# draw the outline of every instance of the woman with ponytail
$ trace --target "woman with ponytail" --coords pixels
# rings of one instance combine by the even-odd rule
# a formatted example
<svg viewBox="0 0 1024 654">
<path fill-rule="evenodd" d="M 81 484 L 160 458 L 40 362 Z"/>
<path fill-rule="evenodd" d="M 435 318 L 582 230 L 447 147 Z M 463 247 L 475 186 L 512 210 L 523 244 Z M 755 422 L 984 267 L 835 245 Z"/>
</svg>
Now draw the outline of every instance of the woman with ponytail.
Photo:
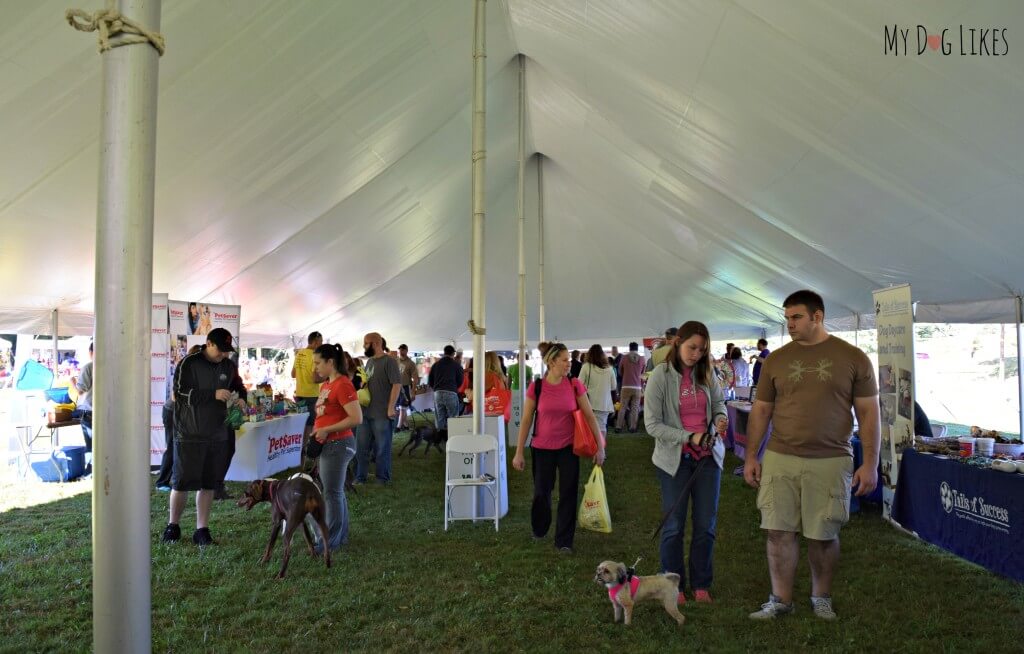
<svg viewBox="0 0 1024 654">
<path fill-rule="evenodd" d="M 712 567 L 720 483 L 725 449 L 720 437 L 725 433 L 728 424 L 723 392 L 713 369 L 709 331 L 703 323 L 689 320 L 680 327 L 664 362 L 655 366 L 648 381 L 644 396 L 644 419 L 646 430 L 656 441 L 652 459 L 661 488 L 662 511 L 670 513 L 661 535 L 660 554 L 662 571 L 679 574 L 678 603 L 684 603 L 687 571 L 684 565 L 684 534 L 688 511 L 692 505 L 692 537 L 689 552 L 689 578 L 696 602 L 711 602 Z"/>
<path fill-rule="evenodd" d="M 574 410 L 580 409 L 598 442 L 598 452 L 593 458 L 594 465 L 602 465 L 605 459 L 605 440 L 588 400 L 586 387 L 577 379 L 569 378 L 571 362 L 569 353 L 565 345 L 560 343 L 542 343 L 538 346 L 547 367 L 547 375 L 528 386 L 522 415 L 513 467 L 521 472 L 525 467 L 524 448 L 532 423 L 535 429 L 531 445 L 534 491 L 531 512 L 531 525 L 534 539 L 540 539 L 547 535 L 552 520 L 551 505 L 552 493 L 557 475 L 559 486 L 559 496 L 554 543 L 559 552 L 571 554 L 575 534 L 579 479 L 579 457 L 573 453 L 573 439 L 575 428 Z"/>
<path fill-rule="evenodd" d="M 346 354 L 338 344 L 323 344 L 316 349 L 313 356 L 316 375 L 327 380 L 321 385 L 315 408 L 315 420 L 312 438 L 323 445 L 319 466 L 319 473 L 323 484 L 328 532 L 328 546 L 333 552 L 347 542 L 349 522 L 347 499 L 344 490 L 348 465 L 357 452 L 353 428 L 362 423 L 362 411 L 353 385 L 347 374 Z M 318 543 L 318 551 L 322 553 L 323 543 Z"/>
</svg>

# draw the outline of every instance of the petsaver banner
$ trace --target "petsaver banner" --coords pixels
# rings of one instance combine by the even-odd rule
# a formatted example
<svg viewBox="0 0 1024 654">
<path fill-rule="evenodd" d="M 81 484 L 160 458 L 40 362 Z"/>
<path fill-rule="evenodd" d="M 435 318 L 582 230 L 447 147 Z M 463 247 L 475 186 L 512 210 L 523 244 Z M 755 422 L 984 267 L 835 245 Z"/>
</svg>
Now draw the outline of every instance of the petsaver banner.
<svg viewBox="0 0 1024 654">
<path fill-rule="evenodd" d="M 151 455 L 151 465 L 160 465 L 166 446 L 166 436 L 162 418 L 162 409 L 166 396 L 168 380 L 168 294 L 152 294 L 151 347 L 151 392 L 150 397 L 151 419 L 150 423 Z"/>
</svg>

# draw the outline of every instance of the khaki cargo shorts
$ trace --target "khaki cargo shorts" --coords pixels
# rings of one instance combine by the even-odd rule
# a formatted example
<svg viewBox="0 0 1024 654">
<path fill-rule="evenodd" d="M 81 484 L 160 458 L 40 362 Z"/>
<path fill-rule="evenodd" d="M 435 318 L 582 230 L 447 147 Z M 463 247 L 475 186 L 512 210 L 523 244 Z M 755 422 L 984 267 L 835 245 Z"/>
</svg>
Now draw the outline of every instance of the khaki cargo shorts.
<svg viewBox="0 0 1024 654">
<path fill-rule="evenodd" d="M 769 450 L 764 453 L 760 486 L 757 497 L 757 506 L 762 516 L 761 529 L 801 533 L 808 539 L 826 541 L 837 538 L 841 528 L 849 519 L 850 494 L 853 470 L 853 457 L 808 458 L 776 453 Z"/>
</svg>

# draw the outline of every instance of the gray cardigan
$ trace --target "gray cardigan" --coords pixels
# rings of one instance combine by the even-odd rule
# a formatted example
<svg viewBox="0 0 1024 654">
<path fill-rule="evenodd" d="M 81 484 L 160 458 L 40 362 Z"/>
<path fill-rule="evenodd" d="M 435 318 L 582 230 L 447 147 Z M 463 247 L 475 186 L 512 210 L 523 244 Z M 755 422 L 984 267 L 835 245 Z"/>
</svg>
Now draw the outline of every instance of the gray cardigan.
<svg viewBox="0 0 1024 654">
<path fill-rule="evenodd" d="M 646 431 L 656 440 L 652 461 L 658 468 L 673 476 L 677 473 L 683 446 L 693 434 L 683 429 L 679 415 L 679 388 L 682 376 L 667 362 L 655 367 L 648 380 L 644 395 L 644 420 Z M 709 398 L 707 416 L 710 432 L 714 432 L 714 423 L 718 416 L 727 417 L 723 393 L 713 373 L 711 388 L 699 383 L 698 388 L 703 389 Z M 713 447 L 714 460 L 720 469 L 723 465 L 725 448 L 722 438 L 717 438 Z"/>
</svg>

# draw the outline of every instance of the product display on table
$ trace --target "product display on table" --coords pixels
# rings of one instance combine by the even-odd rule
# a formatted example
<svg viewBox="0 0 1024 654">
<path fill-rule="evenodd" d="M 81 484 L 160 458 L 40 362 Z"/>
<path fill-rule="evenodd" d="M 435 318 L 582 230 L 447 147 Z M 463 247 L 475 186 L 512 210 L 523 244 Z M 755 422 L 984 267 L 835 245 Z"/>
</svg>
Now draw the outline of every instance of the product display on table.
<svg viewBox="0 0 1024 654">
<path fill-rule="evenodd" d="M 1020 441 L 1010 440 L 994 430 L 987 430 L 972 425 L 969 436 L 918 437 L 914 450 L 920 454 L 936 455 L 941 458 L 947 458 L 976 468 L 986 468 L 1009 473 L 1017 472 L 1024 462 L 1024 445 Z"/>
</svg>

